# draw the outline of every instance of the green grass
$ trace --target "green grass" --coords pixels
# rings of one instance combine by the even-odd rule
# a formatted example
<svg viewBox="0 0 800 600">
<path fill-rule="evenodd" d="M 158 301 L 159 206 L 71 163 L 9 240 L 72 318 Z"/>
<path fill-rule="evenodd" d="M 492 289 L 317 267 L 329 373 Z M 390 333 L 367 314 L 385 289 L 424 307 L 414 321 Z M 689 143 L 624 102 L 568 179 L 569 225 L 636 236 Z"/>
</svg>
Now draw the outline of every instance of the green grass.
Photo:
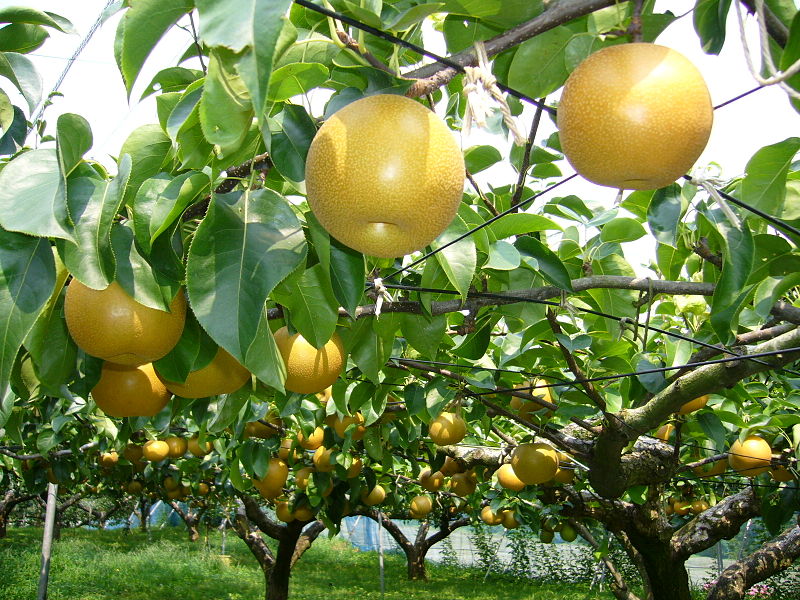
<svg viewBox="0 0 800 600">
<path fill-rule="evenodd" d="M 141 533 L 107 532 L 66 529 L 54 547 L 48 600 L 172 600 L 184 598 L 219 600 L 253 600 L 265 597 L 263 577 L 248 549 L 234 534 L 227 537 L 227 551 L 231 556 L 230 565 L 219 559 L 220 538 L 218 533 L 212 533 L 209 550 L 203 541 L 193 544 L 187 541 L 182 529 L 164 530 L 153 533 L 151 537 Z M 611 599 L 611 594 L 590 591 L 585 586 L 565 585 L 561 586 L 491 579 L 483 584 L 482 574 L 470 569 L 444 568 L 429 564 L 429 582 L 410 582 L 406 579 L 405 562 L 403 555 L 387 555 L 385 565 L 385 600 L 564 600 Z M 291 599 L 298 600 L 380 599 L 377 553 L 358 552 L 341 540 L 319 539 L 298 563 L 292 576 Z M 40 555 L 41 529 L 12 529 L 7 539 L 0 540 L 0 600 L 28 600 L 36 596 Z"/>
</svg>

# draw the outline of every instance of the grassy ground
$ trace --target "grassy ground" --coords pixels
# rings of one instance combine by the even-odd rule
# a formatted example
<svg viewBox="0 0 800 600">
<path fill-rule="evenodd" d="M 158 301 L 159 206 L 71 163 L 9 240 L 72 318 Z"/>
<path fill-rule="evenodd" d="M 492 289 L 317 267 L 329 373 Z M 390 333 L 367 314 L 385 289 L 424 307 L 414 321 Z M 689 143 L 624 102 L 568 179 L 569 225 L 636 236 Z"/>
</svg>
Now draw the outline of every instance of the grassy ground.
<svg viewBox="0 0 800 600">
<path fill-rule="evenodd" d="M 213 532 L 208 550 L 203 541 L 193 544 L 187 541 L 182 529 L 167 529 L 148 535 L 135 533 L 64 530 L 54 549 L 48 600 L 173 600 L 177 598 L 199 598 L 213 600 L 256 600 L 264 597 L 263 576 L 245 545 L 233 535 L 227 536 L 227 552 L 232 556 L 228 564 L 219 558 L 220 537 Z M 492 579 L 483 584 L 482 574 L 466 569 L 439 568 L 430 564 L 430 582 L 409 582 L 406 578 L 404 556 L 386 555 L 385 600 L 580 600 L 613 598 L 609 593 L 600 594 L 580 586 L 539 585 Z M 348 543 L 338 540 L 319 539 L 298 564 L 292 577 L 291 598 L 297 600 L 381 599 L 376 553 L 354 551 Z M 40 555 L 41 529 L 10 529 L 8 538 L 0 541 L 0 600 L 28 600 L 36 596 Z"/>
</svg>

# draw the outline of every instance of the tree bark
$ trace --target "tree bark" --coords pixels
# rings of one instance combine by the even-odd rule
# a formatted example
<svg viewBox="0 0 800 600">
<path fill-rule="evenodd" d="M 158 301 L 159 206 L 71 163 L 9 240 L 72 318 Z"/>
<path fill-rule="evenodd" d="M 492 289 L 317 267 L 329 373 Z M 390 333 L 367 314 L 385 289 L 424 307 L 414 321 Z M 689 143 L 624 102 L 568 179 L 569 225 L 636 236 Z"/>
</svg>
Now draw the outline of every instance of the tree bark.
<svg viewBox="0 0 800 600">
<path fill-rule="evenodd" d="M 265 600 L 288 600 L 292 561 L 295 549 L 305 523 L 293 521 L 285 526 L 278 541 L 278 547 L 274 564 L 269 575 Z"/>
<path fill-rule="evenodd" d="M 245 494 L 239 494 L 240 504 L 237 510 L 235 527 L 237 531 L 262 565 L 269 560 L 265 558 L 263 563 L 258 554 L 265 556 L 267 552 L 273 558 L 266 573 L 266 600 L 284 600 L 288 599 L 291 569 L 318 536 L 326 528 L 321 521 L 315 521 L 307 528 L 309 521 L 293 521 L 285 525 L 278 525 L 263 512 L 255 499 Z M 249 522 L 254 523 L 261 532 L 278 541 L 277 551 L 273 556 L 259 535 L 250 532 Z"/>
</svg>

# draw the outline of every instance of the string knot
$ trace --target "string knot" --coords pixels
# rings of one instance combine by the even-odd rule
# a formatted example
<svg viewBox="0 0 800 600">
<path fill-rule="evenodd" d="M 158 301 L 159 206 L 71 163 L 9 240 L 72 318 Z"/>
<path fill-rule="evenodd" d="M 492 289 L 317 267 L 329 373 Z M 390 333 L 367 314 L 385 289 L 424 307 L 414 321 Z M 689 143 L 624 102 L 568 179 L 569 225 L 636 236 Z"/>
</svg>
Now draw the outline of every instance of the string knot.
<svg viewBox="0 0 800 600">
<path fill-rule="evenodd" d="M 382 278 L 375 277 L 373 281 L 373 289 L 376 296 L 375 315 L 376 319 L 379 318 L 384 301 L 391 303 L 393 299 L 387 288 L 383 283 Z"/>
<path fill-rule="evenodd" d="M 513 136 L 515 144 L 523 146 L 526 142 L 526 137 L 518 128 L 507 102 L 501 91 L 497 86 L 497 81 L 492 72 L 488 57 L 483 42 L 475 42 L 475 48 L 478 64 L 474 67 L 469 66 L 465 67 L 464 90 L 467 100 L 463 131 L 468 134 L 474 121 L 479 127 L 485 128 L 487 124 L 487 119 L 491 114 L 493 103 L 497 103 L 504 122 Z"/>
</svg>

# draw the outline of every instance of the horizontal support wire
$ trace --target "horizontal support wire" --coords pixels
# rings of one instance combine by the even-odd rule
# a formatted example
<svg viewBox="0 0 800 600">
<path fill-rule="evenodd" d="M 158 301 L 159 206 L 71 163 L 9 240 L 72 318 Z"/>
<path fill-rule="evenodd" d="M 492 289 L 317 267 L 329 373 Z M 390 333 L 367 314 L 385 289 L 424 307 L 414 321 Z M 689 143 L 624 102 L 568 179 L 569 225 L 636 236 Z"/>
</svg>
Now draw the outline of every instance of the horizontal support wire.
<svg viewBox="0 0 800 600">
<path fill-rule="evenodd" d="M 729 349 L 720 347 L 682 334 L 664 329 L 648 324 L 642 323 L 626 317 L 620 317 L 592 309 L 575 306 L 574 309 L 592 315 L 630 324 L 635 327 L 647 328 L 658 333 L 707 348 L 717 350 L 721 353 L 750 360 L 765 366 L 771 366 L 768 362 L 759 360 L 751 355 L 741 355 Z M 458 291 L 430 288 L 417 287 L 399 284 L 385 284 L 384 288 L 423 293 L 434 293 L 452 295 L 460 295 Z M 517 299 L 516 297 L 502 294 L 495 294 L 484 292 L 468 292 L 468 298 L 481 298 L 501 300 Z M 562 307 L 561 302 L 529 298 L 517 298 L 521 302 L 527 302 L 555 307 Z M 800 372 L 785 368 L 781 368 L 784 372 L 800 377 Z M 492 370 L 484 368 L 483 370 Z"/>
</svg>

